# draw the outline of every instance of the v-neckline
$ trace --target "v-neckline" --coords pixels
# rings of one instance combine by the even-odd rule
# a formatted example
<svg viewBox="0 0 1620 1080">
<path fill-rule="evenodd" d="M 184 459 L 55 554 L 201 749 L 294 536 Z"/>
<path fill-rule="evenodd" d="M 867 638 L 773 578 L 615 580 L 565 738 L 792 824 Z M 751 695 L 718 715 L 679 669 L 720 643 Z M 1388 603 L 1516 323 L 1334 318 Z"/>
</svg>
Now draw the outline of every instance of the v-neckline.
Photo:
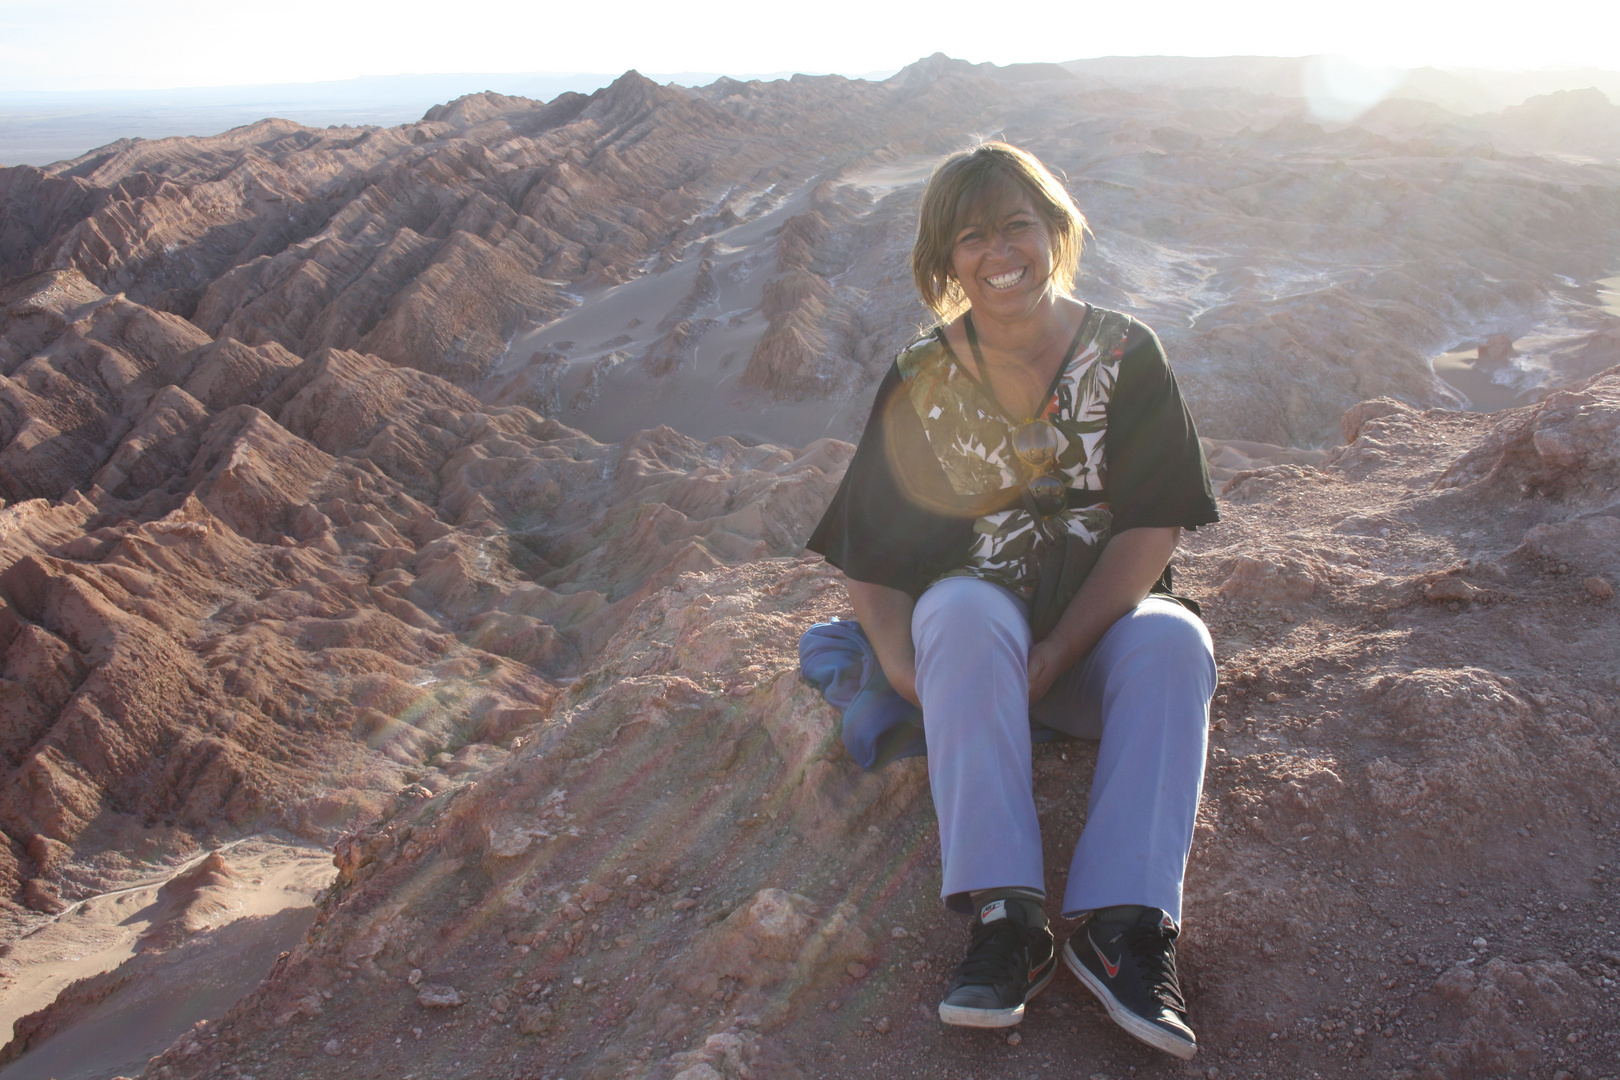
<svg viewBox="0 0 1620 1080">
<path fill-rule="evenodd" d="M 936 329 L 938 339 L 953 363 L 973 384 L 992 407 L 1009 424 L 1016 427 L 1037 418 L 1044 413 L 1079 351 L 1080 342 L 1097 308 L 1086 302 L 1086 310 L 1058 368 L 1045 393 L 1038 402 L 1036 416 L 1016 419 L 1001 403 L 988 379 L 982 354 L 977 345 L 977 335 L 971 325 L 971 311 L 964 313 L 964 327 L 976 365 L 982 370 L 978 374 L 968 369 L 950 343 L 944 325 Z"/>
</svg>

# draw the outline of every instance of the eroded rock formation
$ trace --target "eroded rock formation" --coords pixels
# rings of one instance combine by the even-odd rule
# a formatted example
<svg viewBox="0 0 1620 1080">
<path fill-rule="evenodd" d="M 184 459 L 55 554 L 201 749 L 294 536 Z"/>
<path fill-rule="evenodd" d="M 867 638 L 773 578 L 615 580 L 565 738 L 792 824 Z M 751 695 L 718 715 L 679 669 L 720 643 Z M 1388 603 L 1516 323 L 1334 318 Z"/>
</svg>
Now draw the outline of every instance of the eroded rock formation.
<svg viewBox="0 0 1620 1080">
<path fill-rule="evenodd" d="M 605 439 L 666 423 L 701 437 L 739 433 L 796 444 L 859 432 L 866 392 L 924 316 L 904 270 L 916 199 L 930 162 L 986 131 L 1000 131 L 1063 171 L 1095 231 L 1080 287 L 1087 298 L 1136 312 L 1163 334 L 1209 435 L 1286 445 L 1324 445 L 1345 407 L 1384 394 L 1424 407 L 1450 401 L 1428 361 L 1448 349 L 1472 349 L 1494 335 L 1536 339 L 1517 364 L 1480 371 L 1516 395 L 1578 381 L 1613 363 L 1617 317 L 1593 301 L 1620 245 L 1619 109 L 1596 90 L 1550 94 L 1497 114 L 1465 117 L 1421 101 L 1388 101 L 1348 124 L 1312 123 L 1301 100 L 1213 85 L 1204 91 L 1101 82 L 1054 65 L 977 66 L 934 56 L 881 83 L 805 77 L 767 84 L 724 79 L 700 90 L 657 86 L 633 72 L 591 97 L 568 93 L 548 103 L 487 93 L 460 99 L 396 129 L 305 129 L 274 119 L 206 139 L 129 140 L 51 167 L 0 169 L 0 281 L 28 271 L 75 269 L 102 291 L 189 320 L 210 338 L 311 357 L 324 348 L 350 350 L 439 375 L 487 400 L 541 405 L 555 418 Z M 537 373 L 530 358 L 561 359 L 561 368 Z"/>
<path fill-rule="evenodd" d="M 545 713 L 562 680 L 599 649 L 641 599 L 683 571 L 787 553 L 803 541 L 849 451 L 828 442 L 798 454 L 724 439 L 702 445 L 665 428 L 610 447 L 520 408 L 490 409 L 443 380 L 366 355 L 325 348 L 305 362 L 273 347 L 211 341 L 186 322 L 98 292 L 73 271 L 26 277 L 5 292 L 5 341 L 28 355 L 3 387 L 24 421 L 5 447 L 9 504 L 0 510 L 0 641 L 5 645 L 4 754 L 0 823 L 9 839 L 0 873 L 0 903 L 47 909 L 108 883 L 135 834 L 155 826 L 198 831 L 259 821 L 311 834 L 363 811 L 426 757 L 471 740 L 493 740 Z M 84 843 L 111 860 L 91 868 L 55 853 Z M 306 794 L 323 783 L 335 794 L 311 800 Z"/>
</svg>

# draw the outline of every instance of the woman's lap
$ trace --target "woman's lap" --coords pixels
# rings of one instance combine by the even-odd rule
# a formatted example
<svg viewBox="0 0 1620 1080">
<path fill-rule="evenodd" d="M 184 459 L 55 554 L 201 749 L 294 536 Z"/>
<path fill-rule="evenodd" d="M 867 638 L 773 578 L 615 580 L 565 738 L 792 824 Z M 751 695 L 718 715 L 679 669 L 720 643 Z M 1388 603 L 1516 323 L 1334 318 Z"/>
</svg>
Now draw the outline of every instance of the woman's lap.
<svg viewBox="0 0 1620 1080">
<path fill-rule="evenodd" d="M 1103 735 L 1103 717 L 1123 678 L 1166 679 L 1213 691 L 1215 672 L 1212 642 L 1204 623 L 1183 605 L 1167 597 L 1151 595 L 1115 623 L 1087 656 L 1060 675 L 1047 697 L 1029 708 L 1030 719 L 1065 734 L 1096 740 Z M 948 681 L 991 678 L 1003 684 L 1000 694 L 1016 694 L 1012 681 L 985 669 L 1011 663 L 1014 655 L 1022 657 L 1027 679 L 1027 653 L 1031 643 L 1026 602 L 999 585 L 971 577 L 954 577 L 931 586 L 918 601 L 913 618 L 913 638 L 918 656 L 919 680 L 925 668 L 933 667 Z M 963 663 L 975 668 L 971 673 L 959 669 Z"/>
<path fill-rule="evenodd" d="M 1090 793 L 1087 829 L 1076 849 L 1064 902 L 1066 912 L 1119 903 L 1148 903 L 1180 916 L 1180 884 L 1202 779 L 1208 701 L 1216 681 L 1210 638 L 1200 619 L 1174 600 L 1151 596 L 1111 627 L 1091 653 L 1059 678 L 1051 693 L 1033 708 L 1027 705 L 1027 658 L 1030 642 L 1026 604 L 1000 586 L 970 578 L 951 578 L 928 589 L 915 607 L 913 633 L 929 748 L 929 767 L 945 859 L 944 894 L 954 902 L 966 890 L 1014 885 L 1041 888 L 1039 826 L 1033 807 L 1029 721 L 1101 743 Z"/>
</svg>

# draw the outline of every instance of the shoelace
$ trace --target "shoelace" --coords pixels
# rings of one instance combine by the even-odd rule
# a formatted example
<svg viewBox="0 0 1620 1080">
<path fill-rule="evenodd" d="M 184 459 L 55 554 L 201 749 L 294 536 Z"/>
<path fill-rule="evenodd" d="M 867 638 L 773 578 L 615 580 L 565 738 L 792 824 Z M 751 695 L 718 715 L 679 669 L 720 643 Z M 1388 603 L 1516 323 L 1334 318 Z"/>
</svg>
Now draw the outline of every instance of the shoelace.
<svg viewBox="0 0 1620 1080">
<path fill-rule="evenodd" d="M 1005 982 L 1013 982 L 1027 977 L 1024 930 L 1010 919 L 1003 919 L 990 924 L 979 924 L 973 929 L 968 954 L 958 969 L 958 976 L 965 985 L 993 985 Z"/>
<path fill-rule="evenodd" d="M 1146 993 L 1181 1016 L 1187 1013 L 1176 975 L 1174 938 L 1158 926 L 1150 924 L 1133 926 L 1121 936 L 1124 946 L 1138 962 L 1142 974 Z"/>
</svg>

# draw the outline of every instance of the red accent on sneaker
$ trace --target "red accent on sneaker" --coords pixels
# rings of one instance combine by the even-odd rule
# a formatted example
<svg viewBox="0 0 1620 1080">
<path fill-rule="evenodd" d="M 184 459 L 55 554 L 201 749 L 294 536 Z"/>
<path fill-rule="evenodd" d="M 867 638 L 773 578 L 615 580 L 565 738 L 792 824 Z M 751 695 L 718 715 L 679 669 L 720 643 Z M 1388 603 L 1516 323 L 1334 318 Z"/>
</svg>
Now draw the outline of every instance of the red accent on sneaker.
<svg viewBox="0 0 1620 1080">
<path fill-rule="evenodd" d="M 1088 935 L 1088 940 L 1101 961 L 1110 979 L 1117 977 L 1119 969 L 1123 956 L 1117 961 L 1111 963 L 1095 942 L 1090 940 Z"/>
</svg>

